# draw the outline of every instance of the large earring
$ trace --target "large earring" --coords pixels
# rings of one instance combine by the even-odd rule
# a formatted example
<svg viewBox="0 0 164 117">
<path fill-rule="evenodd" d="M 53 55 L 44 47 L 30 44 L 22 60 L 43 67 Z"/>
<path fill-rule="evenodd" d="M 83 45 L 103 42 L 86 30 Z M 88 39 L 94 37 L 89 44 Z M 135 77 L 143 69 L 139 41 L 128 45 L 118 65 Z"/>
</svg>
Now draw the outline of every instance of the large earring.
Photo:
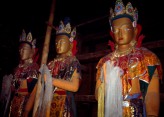
<svg viewBox="0 0 164 117">
<path fill-rule="evenodd" d="M 133 21 L 132 25 L 134 26 L 132 27 L 136 27 L 137 25 L 136 21 Z"/>
<path fill-rule="evenodd" d="M 110 28 L 113 33 L 113 29 L 111 25 Z"/>
<path fill-rule="evenodd" d="M 30 63 L 34 62 L 33 61 L 33 59 L 31 58 L 27 61 Z"/>
<path fill-rule="evenodd" d="M 115 44 L 115 50 L 119 49 L 118 48 L 118 44 Z"/>
<path fill-rule="evenodd" d="M 74 44 L 70 43 L 70 48 L 68 52 L 67 51 L 67 56 L 72 56 L 72 49 L 73 45 Z"/>
<path fill-rule="evenodd" d="M 133 48 L 135 46 L 137 41 L 134 39 L 130 42 L 130 44 Z"/>
<path fill-rule="evenodd" d="M 67 56 L 72 56 L 72 51 L 68 51 L 67 54 Z"/>
</svg>

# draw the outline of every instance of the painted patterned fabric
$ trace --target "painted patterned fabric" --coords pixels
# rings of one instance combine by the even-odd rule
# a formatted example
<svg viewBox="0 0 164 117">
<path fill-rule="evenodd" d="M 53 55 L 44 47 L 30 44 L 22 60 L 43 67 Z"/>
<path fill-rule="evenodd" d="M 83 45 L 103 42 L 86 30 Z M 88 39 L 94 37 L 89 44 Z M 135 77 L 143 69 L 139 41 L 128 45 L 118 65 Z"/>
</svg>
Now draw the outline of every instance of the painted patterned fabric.
<svg viewBox="0 0 164 117">
<path fill-rule="evenodd" d="M 34 63 L 29 63 L 28 65 L 24 66 L 19 65 L 16 69 L 15 72 L 13 81 L 13 85 L 14 91 L 15 89 L 14 95 L 11 102 L 9 116 L 12 117 L 22 117 L 23 112 L 26 104 L 34 87 L 37 82 L 37 78 L 39 73 L 39 68 L 38 64 Z M 27 87 L 25 88 L 21 88 L 22 85 L 27 85 L 23 87 Z M 27 83 L 24 83 L 25 82 Z"/>
<path fill-rule="evenodd" d="M 130 53 L 124 56 L 119 57 L 115 57 L 113 60 L 114 62 L 114 66 L 119 66 L 123 71 L 123 75 L 121 76 L 122 88 L 122 92 L 123 100 L 129 102 L 129 105 L 133 105 L 133 108 L 129 108 L 128 106 L 129 112 L 129 113 L 133 113 L 137 116 L 136 111 L 137 113 L 137 111 L 142 113 L 142 117 L 144 114 L 144 103 L 143 103 L 147 90 L 149 84 L 151 80 L 154 73 L 158 74 L 159 78 L 162 79 L 162 69 L 160 61 L 156 55 L 154 53 L 143 47 L 139 48 L 136 48 Z M 140 80 L 137 80 L 140 87 L 140 96 L 135 98 L 129 99 L 128 100 L 128 96 L 130 96 L 130 92 L 132 87 L 132 80 L 136 79 L 136 78 Z M 103 65 L 106 61 L 111 60 L 111 57 L 113 53 L 111 53 L 101 59 L 100 60 L 97 66 L 97 78 L 100 78 L 102 82 L 104 81 L 101 76 L 101 72 L 100 72 Z M 99 88 L 101 89 L 101 94 L 99 92 L 98 96 L 101 97 L 103 97 L 100 95 L 105 94 L 103 92 L 104 89 Z M 128 111 L 124 108 L 123 112 L 125 113 L 122 115 L 128 115 Z M 143 109 L 142 111 L 140 110 L 134 109 L 134 107 L 139 107 Z M 103 104 L 100 99 L 100 102 L 98 102 L 99 106 L 100 107 L 102 108 L 101 104 Z"/>
<path fill-rule="evenodd" d="M 51 105 L 51 109 L 50 116 L 53 117 L 76 117 L 76 107 L 74 97 L 74 93 L 72 92 L 61 89 L 58 88 L 56 91 L 54 91 L 53 99 Z M 69 57 L 64 60 L 65 61 L 56 60 L 56 59 L 50 62 L 49 61 L 48 68 L 49 68 L 53 78 L 63 79 L 69 81 L 71 80 L 71 76 L 72 76 L 75 70 L 77 70 L 77 72 L 81 74 L 80 64 L 76 57 L 74 55 L 73 57 Z"/>
</svg>

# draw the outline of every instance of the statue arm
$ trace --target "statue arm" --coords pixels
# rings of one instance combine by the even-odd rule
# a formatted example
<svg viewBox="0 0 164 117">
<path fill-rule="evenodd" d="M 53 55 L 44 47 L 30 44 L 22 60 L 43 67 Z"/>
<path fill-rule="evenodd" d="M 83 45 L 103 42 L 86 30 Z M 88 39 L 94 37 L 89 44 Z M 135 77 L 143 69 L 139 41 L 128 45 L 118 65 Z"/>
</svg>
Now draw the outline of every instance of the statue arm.
<svg viewBox="0 0 164 117">
<path fill-rule="evenodd" d="M 100 75 L 101 71 L 102 70 L 98 69 L 96 75 L 96 81 L 95 94 L 95 99 L 98 100 L 98 90 L 101 84 Z"/>
<path fill-rule="evenodd" d="M 31 94 L 30 95 L 30 96 L 26 104 L 25 108 L 25 112 L 23 113 L 24 117 L 28 117 L 29 112 L 32 110 L 34 103 L 35 97 L 37 86 L 37 84 L 36 84 Z"/>
<path fill-rule="evenodd" d="M 152 78 L 148 87 L 147 93 L 145 99 L 146 110 L 147 116 L 151 115 L 158 116 L 160 104 L 160 96 L 159 81 L 159 77 L 157 69 L 156 69 L 154 73 Z"/>
<path fill-rule="evenodd" d="M 66 80 L 53 78 L 53 85 L 59 88 L 70 91 L 75 92 L 77 92 L 79 88 L 80 82 L 80 73 L 77 72 L 77 69 L 76 69 L 73 74 L 70 81 L 68 81 Z"/>
</svg>

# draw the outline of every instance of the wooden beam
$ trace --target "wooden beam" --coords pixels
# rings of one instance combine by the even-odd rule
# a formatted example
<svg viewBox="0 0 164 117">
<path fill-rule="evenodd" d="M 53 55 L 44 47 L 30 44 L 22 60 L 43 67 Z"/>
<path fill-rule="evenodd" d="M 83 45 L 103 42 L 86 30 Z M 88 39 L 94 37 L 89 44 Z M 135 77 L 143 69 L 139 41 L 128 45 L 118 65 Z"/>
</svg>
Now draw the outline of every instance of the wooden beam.
<svg viewBox="0 0 164 117">
<path fill-rule="evenodd" d="M 84 35 L 83 37 L 83 35 L 79 38 L 82 38 L 83 42 L 94 41 L 92 40 L 96 41 L 94 40 L 99 40 L 104 38 L 108 38 L 107 39 L 111 37 L 109 37 L 110 35 L 106 32 L 99 32 L 97 33 L 95 35 L 95 33 Z"/>
<path fill-rule="evenodd" d="M 76 101 L 89 102 L 96 102 L 95 96 L 93 95 L 76 95 L 75 98 Z"/>
<path fill-rule="evenodd" d="M 145 47 L 149 49 L 159 48 L 160 47 L 164 47 L 164 40 L 158 40 L 160 41 L 155 41 L 151 42 L 143 43 L 143 47 Z"/>
<path fill-rule="evenodd" d="M 80 61 L 93 59 L 100 58 L 106 55 L 112 51 L 109 49 L 106 50 L 93 52 L 94 53 L 88 53 L 80 55 L 77 55 L 77 57 Z M 151 42 L 143 43 L 143 47 L 145 47 L 149 49 L 159 48 L 160 47 L 164 47 L 164 40 L 158 40 L 160 41 L 155 41 Z"/>
</svg>

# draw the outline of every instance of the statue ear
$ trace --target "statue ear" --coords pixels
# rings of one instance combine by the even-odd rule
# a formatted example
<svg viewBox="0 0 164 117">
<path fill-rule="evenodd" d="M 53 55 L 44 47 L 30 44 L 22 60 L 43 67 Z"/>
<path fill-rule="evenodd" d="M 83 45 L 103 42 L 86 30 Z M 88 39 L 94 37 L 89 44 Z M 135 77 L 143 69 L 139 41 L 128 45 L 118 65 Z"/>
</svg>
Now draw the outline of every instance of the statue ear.
<svg viewBox="0 0 164 117">
<path fill-rule="evenodd" d="M 33 48 L 32 51 L 32 57 L 34 62 L 37 62 L 39 58 L 40 55 L 39 54 L 38 48 Z"/>
<path fill-rule="evenodd" d="M 35 48 L 32 48 L 31 53 L 31 58 L 32 58 L 35 52 Z"/>
<path fill-rule="evenodd" d="M 134 33 L 136 38 L 137 38 L 138 32 L 138 28 L 136 27 L 134 27 Z"/>
<path fill-rule="evenodd" d="M 70 49 L 71 51 L 73 47 L 73 43 L 71 42 L 70 42 Z"/>
</svg>

